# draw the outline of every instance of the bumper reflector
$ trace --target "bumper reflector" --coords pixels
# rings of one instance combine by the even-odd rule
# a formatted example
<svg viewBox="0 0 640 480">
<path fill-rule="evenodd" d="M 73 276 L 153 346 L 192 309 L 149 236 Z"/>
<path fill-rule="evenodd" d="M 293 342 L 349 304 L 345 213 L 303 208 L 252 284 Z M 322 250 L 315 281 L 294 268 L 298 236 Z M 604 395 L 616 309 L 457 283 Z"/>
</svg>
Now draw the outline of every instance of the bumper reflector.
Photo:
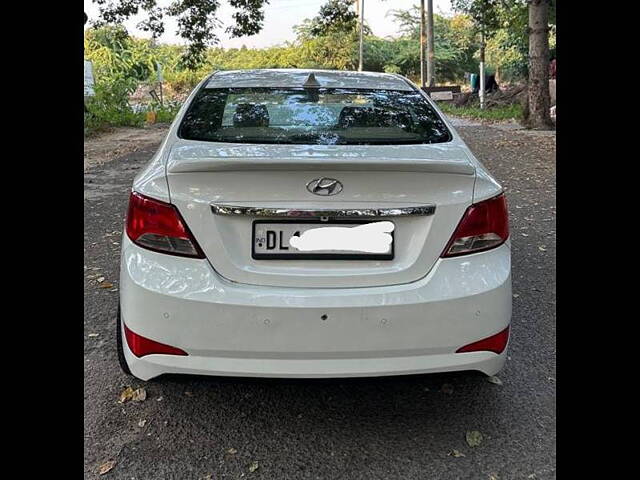
<svg viewBox="0 0 640 480">
<path fill-rule="evenodd" d="M 506 329 L 494 335 L 464 346 L 455 351 L 458 353 L 482 351 L 490 351 L 499 354 L 503 352 L 507 345 L 509 337 L 509 326 Z"/>
<path fill-rule="evenodd" d="M 137 334 L 132 331 L 123 323 L 123 326 L 126 340 L 130 350 L 137 357 L 142 357 L 146 355 L 155 354 L 178 355 L 185 356 L 189 355 L 186 352 L 178 348 L 157 342 L 144 337 Z"/>
</svg>

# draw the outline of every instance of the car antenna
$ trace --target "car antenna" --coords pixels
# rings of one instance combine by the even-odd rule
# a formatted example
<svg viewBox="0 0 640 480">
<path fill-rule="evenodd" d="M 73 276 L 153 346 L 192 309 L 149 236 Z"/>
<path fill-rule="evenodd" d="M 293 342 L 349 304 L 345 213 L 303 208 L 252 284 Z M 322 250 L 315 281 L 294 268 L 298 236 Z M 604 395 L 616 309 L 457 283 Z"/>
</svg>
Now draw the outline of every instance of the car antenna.
<svg viewBox="0 0 640 480">
<path fill-rule="evenodd" d="M 303 85 L 304 88 L 319 88 L 322 86 L 321 85 L 317 80 L 313 72 L 311 72 Z"/>
</svg>

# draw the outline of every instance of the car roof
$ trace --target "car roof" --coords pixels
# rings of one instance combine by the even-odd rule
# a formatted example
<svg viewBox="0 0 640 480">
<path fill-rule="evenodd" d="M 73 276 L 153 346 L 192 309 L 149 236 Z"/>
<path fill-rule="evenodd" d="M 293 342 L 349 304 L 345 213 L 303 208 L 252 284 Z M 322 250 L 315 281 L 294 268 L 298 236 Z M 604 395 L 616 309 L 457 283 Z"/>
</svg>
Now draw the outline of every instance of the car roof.
<svg viewBox="0 0 640 480">
<path fill-rule="evenodd" d="M 237 70 L 221 71 L 214 73 L 206 84 L 206 88 L 232 88 L 255 87 L 283 88 L 302 87 L 312 72 L 317 82 L 323 87 L 332 88 L 378 89 L 410 91 L 415 90 L 403 77 L 392 74 L 376 72 L 363 72 L 315 69 L 253 69 L 251 70 Z"/>
</svg>

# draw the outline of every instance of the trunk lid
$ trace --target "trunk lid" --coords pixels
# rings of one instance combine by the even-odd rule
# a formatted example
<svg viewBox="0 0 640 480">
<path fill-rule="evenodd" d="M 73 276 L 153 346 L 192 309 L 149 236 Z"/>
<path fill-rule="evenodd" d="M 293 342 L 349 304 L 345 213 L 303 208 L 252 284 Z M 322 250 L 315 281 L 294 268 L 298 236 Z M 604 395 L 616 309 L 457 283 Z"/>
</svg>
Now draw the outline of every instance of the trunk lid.
<svg viewBox="0 0 640 480">
<path fill-rule="evenodd" d="M 475 170 L 462 147 L 454 142 L 435 144 L 376 146 L 370 145 L 287 145 L 229 144 L 178 140 L 167 157 L 167 177 L 172 203 L 176 205 L 215 270 L 224 277 L 235 282 L 269 286 L 296 287 L 369 287 L 412 282 L 426 276 L 441 254 L 464 212 L 472 200 Z M 212 203 L 264 208 L 322 209 L 382 209 L 436 205 L 434 215 L 383 218 L 394 222 L 394 258 L 390 260 L 299 259 L 257 260 L 252 257 L 253 221 L 269 219 L 265 217 L 215 215 L 211 207 Z M 316 196 L 305 188 L 309 182 L 320 177 L 338 179 L 344 188 L 338 195 Z"/>
</svg>

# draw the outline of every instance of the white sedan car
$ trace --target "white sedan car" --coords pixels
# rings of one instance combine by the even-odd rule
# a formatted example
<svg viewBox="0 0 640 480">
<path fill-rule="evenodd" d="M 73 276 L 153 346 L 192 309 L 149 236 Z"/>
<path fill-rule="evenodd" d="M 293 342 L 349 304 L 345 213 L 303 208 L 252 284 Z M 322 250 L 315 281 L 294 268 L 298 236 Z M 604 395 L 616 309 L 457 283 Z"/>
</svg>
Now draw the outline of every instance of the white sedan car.
<svg viewBox="0 0 640 480">
<path fill-rule="evenodd" d="M 511 272 L 508 214 L 503 190 L 474 156 L 427 95 L 406 78 L 392 74 L 312 70 L 251 70 L 217 72 L 202 81 L 185 103 L 158 151 L 133 183 L 122 246 L 117 339 L 120 363 L 126 372 L 145 380 L 167 373 L 273 377 L 324 377 L 377 376 L 467 370 L 496 374 L 505 364 L 511 314 Z"/>
</svg>

